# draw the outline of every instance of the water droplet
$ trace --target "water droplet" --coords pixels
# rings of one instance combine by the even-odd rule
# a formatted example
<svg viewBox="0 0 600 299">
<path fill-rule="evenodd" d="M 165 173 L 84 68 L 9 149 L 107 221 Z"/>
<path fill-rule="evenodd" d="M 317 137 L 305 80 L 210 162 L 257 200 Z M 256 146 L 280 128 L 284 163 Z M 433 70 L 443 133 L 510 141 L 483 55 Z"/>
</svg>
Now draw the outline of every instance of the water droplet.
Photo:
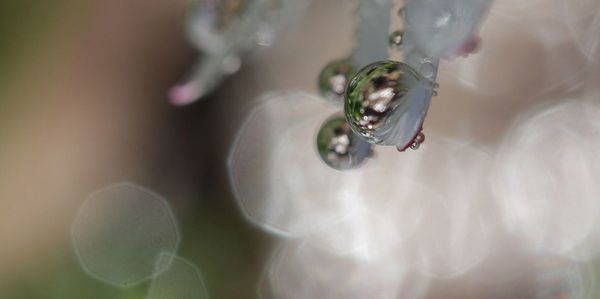
<svg viewBox="0 0 600 299">
<path fill-rule="evenodd" d="M 372 149 L 370 144 L 359 138 L 352 130 L 342 114 L 336 114 L 328 119 L 321 127 L 317 136 L 317 150 L 322 160 L 331 167 L 338 170 L 342 170 L 354 168 L 362 164 L 367 158 L 371 156 Z"/>
<path fill-rule="evenodd" d="M 339 104 L 343 103 L 346 86 L 351 77 L 356 73 L 356 69 L 350 61 L 346 59 L 332 61 L 326 65 L 319 75 L 318 85 L 320 93 L 330 101 L 335 104 Z"/>
<path fill-rule="evenodd" d="M 415 138 L 415 143 L 421 144 L 425 141 L 425 137 L 424 133 L 420 132 Z"/>
<path fill-rule="evenodd" d="M 420 74 L 425 77 L 432 80 L 435 75 L 435 65 L 428 59 L 424 59 L 419 69 Z"/>
<path fill-rule="evenodd" d="M 371 64 L 362 69 L 350 82 L 346 91 L 345 112 L 350 125 L 355 132 L 371 143 L 379 143 L 392 140 L 385 140 L 387 133 L 391 131 L 390 125 L 396 125 L 386 121 L 396 112 L 398 107 L 403 107 L 401 111 L 408 111 L 405 94 L 407 95 L 411 87 L 423 78 L 415 70 L 408 65 L 398 61 L 384 61 Z"/>
<path fill-rule="evenodd" d="M 402 47 L 404 36 L 404 32 L 400 30 L 395 30 L 397 31 L 392 32 L 389 37 L 389 44 L 391 47 L 395 47 L 396 49 L 400 49 L 401 45 Z"/>
<path fill-rule="evenodd" d="M 397 146 L 397 150 L 400 152 L 404 152 L 405 151 L 409 148 L 413 149 L 411 150 L 416 150 L 420 148 L 421 144 L 425 141 L 425 137 L 424 133 L 420 132 L 419 132 L 409 144 L 409 145 L 403 147 L 399 146 Z"/>
</svg>

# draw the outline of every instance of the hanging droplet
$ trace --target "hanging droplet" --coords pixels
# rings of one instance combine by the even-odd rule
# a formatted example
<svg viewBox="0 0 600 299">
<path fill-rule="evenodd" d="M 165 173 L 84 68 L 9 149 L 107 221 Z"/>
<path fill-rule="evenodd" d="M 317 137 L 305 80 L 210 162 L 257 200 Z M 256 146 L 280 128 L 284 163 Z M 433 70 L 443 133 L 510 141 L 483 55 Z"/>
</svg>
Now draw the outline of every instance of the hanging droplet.
<svg viewBox="0 0 600 299">
<path fill-rule="evenodd" d="M 332 61 L 326 65 L 320 74 L 318 84 L 320 93 L 330 101 L 335 104 L 342 104 L 347 83 L 350 79 L 356 73 L 356 69 L 350 61 L 346 59 Z"/>
<path fill-rule="evenodd" d="M 436 73 L 436 67 L 430 59 L 426 58 L 421 65 L 419 69 L 420 74 L 426 78 L 433 80 Z"/>
<path fill-rule="evenodd" d="M 412 145 L 411 144 L 411 149 L 416 150 L 420 147 L 420 146 L 425 140 L 425 136 L 423 132 L 420 132 L 415 138 Z"/>
<path fill-rule="evenodd" d="M 389 40 L 389 44 L 391 47 L 395 47 L 396 49 L 400 49 L 401 45 L 402 46 L 404 38 L 404 31 L 398 30 L 396 30 L 390 34 Z"/>
<path fill-rule="evenodd" d="M 372 152 L 371 144 L 363 140 L 353 132 L 346 120 L 342 114 L 336 114 L 327 120 L 322 125 L 317 136 L 317 150 L 322 160 L 329 166 L 335 169 L 340 170 L 352 169 L 361 165 L 367 158 L 371 156 Z"/>
<path fill-rule="evenodd" d="M 415 150 L 419 149 L 422 143 L 424 143 L 425 139 L 425 136 L 423 132 L 421 131 L 415 136 L 411 143 L 410 142 L 407 146 L 401 147 L 397 147 L 398 151 L 403 152 L 410 148 L 413 150 Z"/>
<path fill-rule="evenodd" d="M 401 62 L 393 61 L 381 61 L 367 66 L 358 72 L 349 83 L 346 91 L 345 106 L 345 113 L 350 125 L 355 132 L 371 143 L 386 145 L 395 145 L 404 147 L 417 133 L 423 121 L 426 107 L 414 109 L 424 101 L 425 93 L 421 89 L 415 90 L 420 94 L 410 94 L 421 98 L 414 107 L 415 102 L 408 100 L 409 90 L 413 87 L 419 87 L 420 82 L 425 81 L 412 67 Z M 399 122 L 401 117 L 405 118 L 403 122 Z"/>
</svg>

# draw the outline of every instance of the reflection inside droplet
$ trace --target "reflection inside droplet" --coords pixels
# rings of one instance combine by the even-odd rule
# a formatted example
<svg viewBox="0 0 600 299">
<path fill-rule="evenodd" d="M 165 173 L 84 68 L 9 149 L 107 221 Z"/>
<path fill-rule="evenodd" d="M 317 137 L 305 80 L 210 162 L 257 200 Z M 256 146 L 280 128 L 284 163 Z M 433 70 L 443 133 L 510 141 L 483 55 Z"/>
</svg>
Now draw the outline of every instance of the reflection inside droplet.
<svg viewBox="0 0 600 299">
<path fill-rule="evenodd" d="M 371 144 L 362 140 L 352 131 L 343 114 L 339 113 L 326 120 L 319 130 L 316 140 L 316 144 L 318 152 L 321 158 L 326 164 L 335 169 L 340 170 L 355 168 L 362 164 L 371 154 Z"/>
</svg>

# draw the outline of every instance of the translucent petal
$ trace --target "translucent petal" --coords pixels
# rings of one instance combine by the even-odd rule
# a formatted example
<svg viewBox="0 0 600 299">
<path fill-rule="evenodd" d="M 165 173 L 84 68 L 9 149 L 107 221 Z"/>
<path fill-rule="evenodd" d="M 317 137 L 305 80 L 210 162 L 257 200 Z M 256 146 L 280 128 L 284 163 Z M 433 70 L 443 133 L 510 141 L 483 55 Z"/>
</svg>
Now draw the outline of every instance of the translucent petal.
<svg viewBox="0 0 600 299">
<path fill-rule="evenodd" d="M 430 58 L 440 58 L 451 56 L 456 53 L 463 43 L 467 41 L 473 36 L 477 34 L 477 30 L 492 1 L 490 0 L 408 0 L 406 3 L 406 22 L 407 30 L 411 35 L 411 42 L 414 41 L 416 47 L 420 49 Z"/>
</svg>

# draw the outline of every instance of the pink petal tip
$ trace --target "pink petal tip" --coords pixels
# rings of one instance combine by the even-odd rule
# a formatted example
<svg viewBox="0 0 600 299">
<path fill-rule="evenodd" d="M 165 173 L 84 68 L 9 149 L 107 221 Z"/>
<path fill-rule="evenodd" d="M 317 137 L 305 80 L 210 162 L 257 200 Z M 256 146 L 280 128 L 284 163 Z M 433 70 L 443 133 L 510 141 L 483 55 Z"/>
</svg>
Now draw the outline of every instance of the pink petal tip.
<svg viewBox="0 0 600 299">
<path fill-rule="evenodd" d="M 190 84 L 186 84 L 182 85 L 178 85 L 171 88 L 168 94 L 169 98 L 169 102 L 173 105 L 178 106 L 182 106 L 187 105 L 192 103 L 201 97 L 201 93 L 199 89 L 194 86 Z"/>
</svg>

